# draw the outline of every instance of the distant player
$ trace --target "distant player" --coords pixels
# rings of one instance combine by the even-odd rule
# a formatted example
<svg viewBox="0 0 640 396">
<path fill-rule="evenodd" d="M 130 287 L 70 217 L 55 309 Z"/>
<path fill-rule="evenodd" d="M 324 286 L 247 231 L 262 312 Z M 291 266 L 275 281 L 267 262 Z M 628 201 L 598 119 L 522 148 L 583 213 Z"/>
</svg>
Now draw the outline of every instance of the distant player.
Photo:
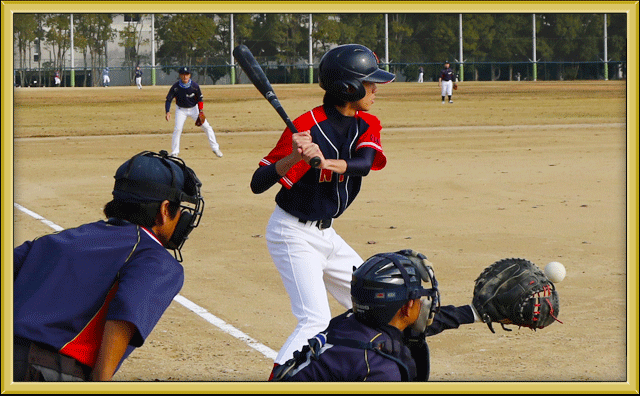
<svg viewBox="0 0 640 396">
<path fill-rule="evenodd" d="M 103 75 L 103 87 L 108 87 L 110 83 L 110 75 L 109 77 L 110 70 L 109 72 L 109 67 L 105 67 L 103 70 L 102 77 Z"/>
<path fill-rule="evenodd" d="M 142 89 L 142 85 L 141 83 L 142 79 L 142 75 L 143 73 L 139 66 L 136 66 L 135 75 L 135 81 L 138 88 L 138 89 Z"/>
<path fill-rule="evenodd" d="M 439 86 L 441 89 L 442 104 L 446 103 L 445 102 L 445 96 L 448 96 L 448 103 L 453 103 L 452 99 L 453 83 L 454 85 L 455 75 L 452 69 L 451 69 L 449 61 L 445 61 L 444 68 L 440 73 L 439 82 Z"/>
<path fill-rule="evenodd" d="M 122 164 L 116 171 L 113 198 L 104 208 L 105 220 L 93 222 L 28 241 L 14 249 L 13 289 L 14 381 L 99 381 L 110 380 L 121 364 L 135 348 L 141 346 L 183 285 L 184 273 L 182 265 L 165 249 L 171 249 L 181 261 L 180 250 L 191 231 L 198 225 L 205 205 L 200 193 L 201 184 L 195 174 L 181 159 L 170 157 L 166 151 L 155 153 L 146 151 L 138 154 Z"/>
<path fill-rule="evenodd" d="M 419 67 L 418 78 L 418 83 L 423 83 L 424 79 L 424 70 L 422 66 Z"/>
<path fill-rule="evenodd" d="M 166 120 L 169 121 L 171 116 L 170 109 L 174 97 L 176 101 L 175 122 L 172 138 L 171 156 L 178 156 L 180 149 L 180 139 L 187 116 L 197 121 L 199 113 L 203 111 L 203 95 L 198 84 L 191 80 L 191 71 L 186 67 L 181 67 L 179 71 L 180 80 L 172 85 L 166 97 L 165 106 Z M 222 158 L 223 155 L 216 140 L 214 131 L 206 119 L 200 127 L 207 135 L 210 146 L 215 155 Z"/>
<path fill-rule="evenodd" d="M 351 308 L 350 283 L 353 268 L 364 261 L 336 232 L 332 226 L 333 219 L 339 217 L 354 200 L 359 193 L 363 177 L 373 170 L 380 170 L 387 164 L 380 140 L 381 125 L 378 118 L 368 113 L 374 102 L 377 84 L 391 82 L 396 76 L 379 68 L 377 56 L 364 45 L 348 44 L 331 49 L 321 59 L 319 69 L 320 86 L 325 90 L 324 104 L 305 113 L 293 121 L 299 132 L 294 134 L 286 127 L 276 146 L 261 161 L 251 180 L 251 190 L 258 195 L 277 183 L 282 185 L 276 196 L 276 207 L 267 225 L 266 234 L 267 247 L 289 295 L 293 314 L 298 319 L 298 324 L 277 355 L 275 365 L 284 363 L 313 336 L 326 327 L 331 318 L 327 290 L 346 308 Z M 318 168 L 311 168 L 308 161 L 317 155 L 322 161 Z"/>
<path fill-rule="evenodd" d="M 60 72 L 56 70 L 54 78 L 54 82 L 56 86 L 60 86 L 61 84 Z"/>
</svg>

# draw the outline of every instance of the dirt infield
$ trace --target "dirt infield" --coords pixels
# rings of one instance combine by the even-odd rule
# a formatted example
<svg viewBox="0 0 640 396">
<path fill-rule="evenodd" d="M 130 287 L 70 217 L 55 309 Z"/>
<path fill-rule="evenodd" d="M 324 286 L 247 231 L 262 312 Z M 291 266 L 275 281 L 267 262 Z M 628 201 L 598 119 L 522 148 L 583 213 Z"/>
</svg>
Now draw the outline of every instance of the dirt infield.
<svg viewBox="0 0 640 396">
<path fill-rule="evenodd" d="M 560 322 L 536 332 L 524 329 L 491 333 L 484 324 L 469 325 L 429 338 L 433 382 L 501 381 L 628 382 L 628 339 L 635 339 L 628 329 L 627 308 L 627 183 L 626 85 L 619 81 L 577 82 L 461 83 L 452 104 L 441 104 L 437 83 L 396 83 L 380 86 L 372 112 L 383 121 L 382 143 L 389 162 L 385 169 L 366 176 L 359 198 L 335 223 L 336 230 L 363 258 L 379 252 L 411 248 L 425 253 L 434 264 L 444 304 L 469 304 L 474 280 L 484 267 L 503 257 L 524 257 L 543 267 L 549 261 L 561 261 L 567 268 L 567 278 L 557 285 L 561 300 Z M 188 120 L 183 137 L 181 155 L 202 180 L 206 209 L 201 223 L 183 249 L 186 279 L 181 295 L 275 352 L 296 325 L 281 280 L 268 254 L 264 235 L 277 187 L 257 196 L 250 192 L 249 181 L 259 161 L 275 143 L 284 125 L 253 86 L 203 86 L 206 111 L 225 156 L 219 160 L 210 150 L 204 134 Z M 102 206 L 110 199 L 115 168 L 140 150 L 169 150 L 173 123 L 164 120 L 164 100 L 168 87 L 56 88 L 22 88 L 14 90 L 14 202 L 65 228 L 102 218 Z M 114 378 L 118 381 L 190 381 L 243 382 L 266 381 L 273 361 L 235 336 L 231 336 L 174 301 L 142 348 L 133 353 Z M 322 91 L 315 85 L 273 86 L 286 110 L 293 117 L 321 103 Z M 14 245 L 52 231 L 50 227 L 16 210 L 14 217 Z M 331 299 L 333 315 L 341 313 L 343 308 Z"/>
</svg>

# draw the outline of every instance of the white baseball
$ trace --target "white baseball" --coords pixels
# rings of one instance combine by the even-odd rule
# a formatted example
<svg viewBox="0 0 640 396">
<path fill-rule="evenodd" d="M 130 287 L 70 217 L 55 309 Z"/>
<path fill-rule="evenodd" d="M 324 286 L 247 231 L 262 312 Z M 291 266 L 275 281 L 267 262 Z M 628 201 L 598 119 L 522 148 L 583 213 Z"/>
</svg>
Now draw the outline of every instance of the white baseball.
<svg viewBox="0 0 640 396">
<path fill-rule="evenodd" d="M 544 267 L 544 272 L 551 282 L 557 283 L 562 281 L 566 275 L 566 270 L 563 264 L 559 262 L 554 261 L 549 263 Z"/>
</svg>

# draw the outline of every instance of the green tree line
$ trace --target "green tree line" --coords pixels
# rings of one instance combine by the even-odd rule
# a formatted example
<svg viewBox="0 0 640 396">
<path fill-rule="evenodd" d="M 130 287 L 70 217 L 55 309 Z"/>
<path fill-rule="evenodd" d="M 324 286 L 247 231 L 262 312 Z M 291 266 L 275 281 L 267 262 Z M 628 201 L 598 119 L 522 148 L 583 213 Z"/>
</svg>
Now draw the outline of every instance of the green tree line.
<svg viewBox="0 0 640 396">
<path fill-rule="evenodd" d="M 422 13 L 388 14 L 386 23 L 385 14 L 347 13 L 343 14 L 312 14 L 312 33 L 313 63 L 317 65 L 320 56 L 333 45 L 354 42 L 368 46 L 382 58 L 385 54 L 387 33 L 388 37 L 389 62 L 406 75 L 415 75 L 420 64 L 441 63 L 445 60 L 459 62 L 459 13 Z M 627 14 L 607 14 L 607 60 L 604 51 L 604 14 L 584 13 L 535 14 L 536 59 L 545 62 L 600 62 L 612 60 L 626 62 Z M 167 73 L 179 65 L 188 65 L 215 80 L 227 73 L 230 56 L 231 14 L 193 14 L 155 14 L 156 61 Z M 234 45 L 247 44 L 260 62 L 277 64 L 286 69 L 304 66 L 309 59 L 309 14 L 263 13 L 233 14 Z M 479 13 L 462 15 L 463 62 L 531 62 L 533 57 L 533 14 Z M 74 14 L 74 44 L 76 53 L 81 53 L 84 67 L 94 69 L 93 76 L 99 78 L 99 69 L 107 64 L 106 44 L 115 40 L 126 49 L 122 66 L 134 68 L 136 64 L 149 61 L 148 56 L 140 53 L 140 45 L 144 43 L 140 22 L 130 24 L 120 32 L 112 27 L 114 14 Z M 65 69 L 64 59 L 70 48 L 70 14 L 14 14 L 14 39 L 19 68 L 23 68 L 33 46 L 46 44 L 53 49 L 51 64 L 41 66 L 58 70 Z M 500 70 L 491 68 L 491 78 L 496 79 Z"/>
</svg>

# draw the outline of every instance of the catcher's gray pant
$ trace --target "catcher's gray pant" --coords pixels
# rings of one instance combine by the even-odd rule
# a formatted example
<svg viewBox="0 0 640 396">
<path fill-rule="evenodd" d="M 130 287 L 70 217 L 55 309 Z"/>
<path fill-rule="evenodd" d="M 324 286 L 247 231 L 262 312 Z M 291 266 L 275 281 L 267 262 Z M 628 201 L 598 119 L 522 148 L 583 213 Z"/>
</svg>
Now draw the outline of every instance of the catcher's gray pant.
<svg viewBox="0 0 640 396">
<path fill-rule="evenodd" d="M 452 95 L 453 81 L 441 81 L 441 96 L 450 96 Z"/>
<path fill-rule="evenodd" d="M 199 111 L 198 106 L 194 106 L 190 108 L 187 108 L 176 106 L 174 128 L 172 138 L 172 147 L 171 155 L 176 156 L 179 154 L 180 148 L 180 140 L 185 121 L 189 117 L 195 121 L 198 117 Z M 206 119 L 200 128 L 206 133 L 211 149 L 214 150 L 219 149 L 219 145 L 216 140 L 215 134 L 213 129 L 208 122 Z"/>
<path fill-rule="evenodd" d="M 275 363 L 281 364 L 292 358 L 295 351 L 301 350 L 308 340 L 326 328 L 332 318 L 328 301 L 327 290 L 342 305 L 349 310 L 352 306 L 350 288 L 353 267 L 359 267 L 364 260 L 330 227 L 322 230 L 309 222 L 303 223 L 277 205 L 267 225 L 266 234 L 267 246 L 275 265 L 281 276 L 285 288 L 290 298 L 292 311 L 298 322 L 293 332 L 288 338 L 275 359 Z"/>
</svg>

